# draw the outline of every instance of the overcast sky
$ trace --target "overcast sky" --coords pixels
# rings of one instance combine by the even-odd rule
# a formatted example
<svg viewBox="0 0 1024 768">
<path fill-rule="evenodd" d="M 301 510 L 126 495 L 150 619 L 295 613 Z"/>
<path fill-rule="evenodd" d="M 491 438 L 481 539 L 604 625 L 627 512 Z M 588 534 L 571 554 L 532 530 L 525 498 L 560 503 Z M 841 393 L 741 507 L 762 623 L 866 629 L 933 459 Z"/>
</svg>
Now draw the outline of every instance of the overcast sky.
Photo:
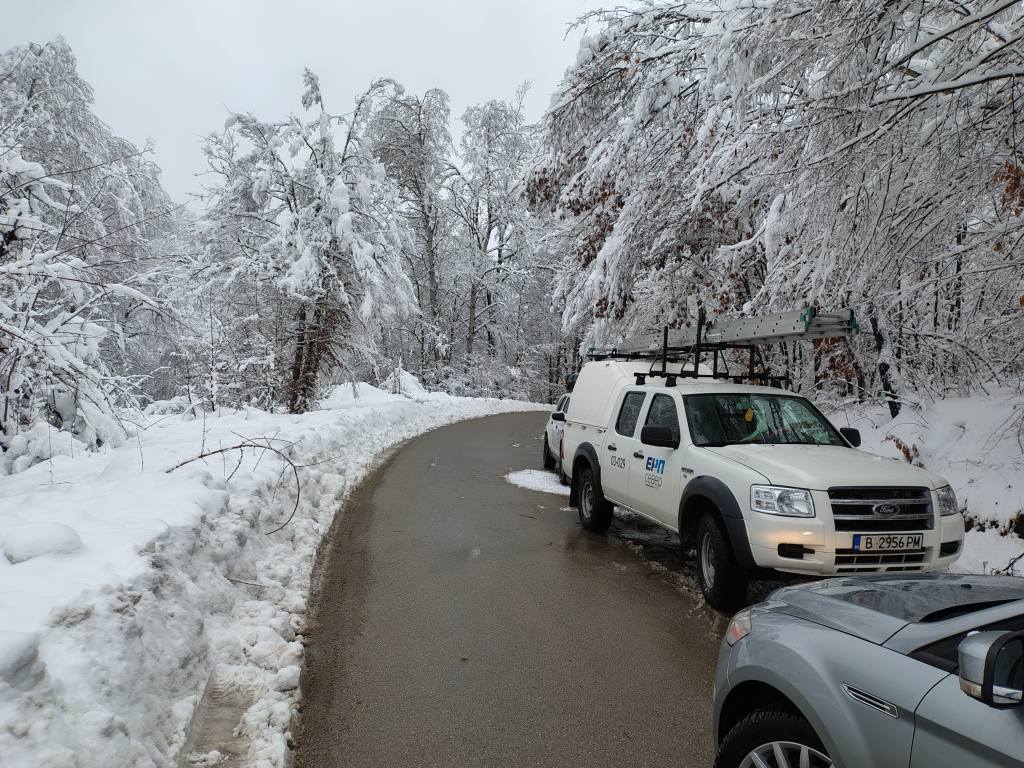
<svg viewBox="0 0 1024 768">
<path fill-rule="evenodd" d="M 567 66 L 574 61 L 580 32 L 565 37 L 568 23 L 601 3 L 596 0 L 344 0 L 316 2 L 309 0 L 156 0 L 31 0 L 19 7 L 17 24 L 0 24 L 0 47 L 46 41 L 59 34 L 69 42 L 77 57 L 80 74 L 94 87 L 96 112 L 114 131 L 140 145 L 151 138 L 167 190 L 179 201 L 199 187 L 195 174 L 204 168 L 198 140 L 208 131 L 220 129 L 230 111 L 252 111 L 269 120 L 299 109 L 302 67 L 308 66 L 320 76 L 325 101 L 331 112 L 347 112 L 356 94 L 378 76 L 393 77 L 414 93 L 441 86 L 450 96 L 453 116 L 459 117 L 467 106 L 493 98 L 510 98 L 520 82 L 531 81 L 527 116 L 539 119 Z"/>
</svg>

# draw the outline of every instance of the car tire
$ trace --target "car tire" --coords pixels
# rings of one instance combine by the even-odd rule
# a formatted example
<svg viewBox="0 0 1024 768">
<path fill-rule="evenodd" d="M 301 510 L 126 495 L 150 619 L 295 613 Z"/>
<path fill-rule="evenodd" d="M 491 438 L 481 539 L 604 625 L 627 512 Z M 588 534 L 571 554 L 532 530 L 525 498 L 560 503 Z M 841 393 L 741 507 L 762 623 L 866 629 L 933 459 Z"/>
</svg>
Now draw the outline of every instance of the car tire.
<svg viewBox="0 0 1024 768">
<path fill-rule="evenodd" d="M 578 480 L 578 512 L 581 524 L 585 530 L 596 533 L 602 533 L 608 529 L 613 517 L 613 505 L 604 498 L 595 480 L 593 470 L 587 465 L 580 472 Z"/>
<path fill-rule="evenodd" d="M 766 707 L 754 711 L 742 719 L 726 734 L 719 747 L 713 768 L 739 768 L 746 765 L 774 765 L 778 762 L 771 756 L 776 748 L 783 751 L 790 765 L 807 765 L 811 768 L 827 768 L 833 764 L 825 748 L 809 722 L 798 713 L 776 708 Z M 801 762 L 801 753 L 807 751 L 807 763 Z M 758 762 L 754 755 L 762 758 L 763 762 Z"/>
<path fill-rule="evenodd" d="M 696 558 L 697 579 L 706 601 L 711 607 L 723 611 L 731 611 L 745 599 L 748 579 L 736 562 L 725 534 L 716 516 L 711 513 L 705 513 L 698 523 Z"/>
<path fill-rule="evenodd" d="M 546 432 L 543 439 L 543 468 L 549 470 L 554 469 L 557 463 L 555 459 L 550 453 L 547 435 Z"/>
</svg>

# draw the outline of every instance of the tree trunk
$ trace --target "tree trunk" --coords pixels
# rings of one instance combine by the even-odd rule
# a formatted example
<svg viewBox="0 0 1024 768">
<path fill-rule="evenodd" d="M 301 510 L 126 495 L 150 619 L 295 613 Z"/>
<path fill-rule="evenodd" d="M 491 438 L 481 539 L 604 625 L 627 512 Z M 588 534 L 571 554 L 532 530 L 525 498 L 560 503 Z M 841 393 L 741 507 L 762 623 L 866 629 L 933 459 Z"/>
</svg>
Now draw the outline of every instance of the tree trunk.
<svg viewBox="0 0 1024 768">
<path fill-rule="evenodd" d="M 863 369 L 858 359 L 852 344 L 850 342 L 849 337 L 844 337 L 843 341 L 850 359 L 856 377 L 857 387 L 856 397 L 858 403 L 863 403 L 865 399 L 865 395 L 867 386 L 866 379 Z"/>
<path fill-rule="evenodd" d="M 294 413 L 306 412 L 311 406 L 316 390 L 320 368 L 331 342 L 333 329 L 341 326 L 342 318 L 332 318 L 327 308 L 325 299 L 321 298 L 314 304 L 313 317 L 306 327 L 304 351 Z"/>
<path fill-rule="evenodd" d="M 471 287 L 468 308 L 468 328 L 466 346 L 466 353 L 467 357 L 471 356 L 473 352 L 473 348 L 476 331 L 476 314 L 478 287 L 476 281 L 474 280 Z"/>
<path fill-rule="evenodd" d="M 296 318 L 296 343 L 288 388 L 288 409 L 290 413 L 301 413 L 299 404 L 302 373 L 304 368 L 304 357 L 306 350 L 307 339 L 306 316 L 306 309 L 304 304 L 300 304 Z"/>
<path fill-rule="evenodd" d="M 436 320 L 438 315 L 438 296 L 439 290 L 437 272 L 436 246 L 431 218 L 429 214 L 429 210 L 424 202 L 423 221 L 428 279 L 428 292 L 431 320 Z"/>
<path fill-rule="evenodd" d="M 883 391 L 886 397 L 891 417 L 895 418 L 900 414 L 901 404 L 897 398 L 890 371 L 890 364 L 884 358 L 883 352 L 887 349 L 888 343 L 875 316 L 871 316 L 869 320 L 879 359 L 877 367 Z"/>
</svg>

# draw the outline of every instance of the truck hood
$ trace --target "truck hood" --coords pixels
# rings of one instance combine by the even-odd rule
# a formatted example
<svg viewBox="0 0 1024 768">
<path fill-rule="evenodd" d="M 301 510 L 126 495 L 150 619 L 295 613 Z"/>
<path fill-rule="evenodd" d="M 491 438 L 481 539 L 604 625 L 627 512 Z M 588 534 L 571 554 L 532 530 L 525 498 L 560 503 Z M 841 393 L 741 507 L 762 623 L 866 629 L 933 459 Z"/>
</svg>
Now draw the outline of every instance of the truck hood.
<svg viewBox="0 0 1024 768">
<path fill-rule="evenodd" d="M 863 451 L 839 446 L 750 444 L 706 448 L 711 451 L 745 466 L 766 477 L 773 484 L 820 490 L 841 486 L 925 486 L 934 490 L 947 484 L 943 478 L 919 467 L 910 466 L 902 460 L 883 457 Z"/>
</svg>

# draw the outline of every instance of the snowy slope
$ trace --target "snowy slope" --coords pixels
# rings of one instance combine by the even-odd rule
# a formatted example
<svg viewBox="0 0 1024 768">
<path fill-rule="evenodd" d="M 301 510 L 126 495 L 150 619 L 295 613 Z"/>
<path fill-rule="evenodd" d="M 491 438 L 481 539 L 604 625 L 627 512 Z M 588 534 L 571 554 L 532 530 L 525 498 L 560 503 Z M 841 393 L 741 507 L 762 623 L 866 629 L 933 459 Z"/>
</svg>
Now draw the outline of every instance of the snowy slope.
<svg viewBox="0 0 1024 768">
<path fill-rule="evenodd" d="M 342 500 L 387 447 L 437 426 L 473 416 L 539 407 L 525 403 L 457 398 L 417 391 L 414 396 L 390 394 L 363 384 L 332 391 L 318 411 L 295 417 L 252 410 L 201 419 L 176 415 L 154 416 L 126 446 L 100 453 L 56 457 L 0 481 L 0 763 L 6 768 L 65 766 L 176 766 L 198 698 L 212 672 L 242 690 L 251 704 L 242 729 L 253 746 L 246 766 L 283 766 L 287 756 L 286 735 L 296 702 L 305 603 L 314 553 Z M 250 447 L 219 454 L 166 471 L 201 453 L 266 438 L 300 466 L 301 490 L 298 507 L 291 467 L 274 452 Z M 295 508 L 294 518 L 277 533 L 269 533 L 286 521 Z"/>
<path fill-rule="evenodd" d="M 1024 396 L 1005 389 L 988 395 L 944 399 L 917 410 L 906 407 L 898 418 L 892 420 L 884 407 L 862 408 L 851 406 L 830 415 L 838 426 L 853 426 L 861 431 L 864 449 L 882 455 L 902 458 L 927 468 L 946 478 L 954 489 L 961 507 L 974 527 L 967 534 L 964 553 L 952 568 L 959 571 L 984 572 L 1004 568 L 1011 558 L 1024 552 L 1024 540 L 1013 531 L 1024 529 L 1024 448 Z M 1017 573 L 1024 575 L 1023 559 L 1018 565 Z"/>
</svg>

